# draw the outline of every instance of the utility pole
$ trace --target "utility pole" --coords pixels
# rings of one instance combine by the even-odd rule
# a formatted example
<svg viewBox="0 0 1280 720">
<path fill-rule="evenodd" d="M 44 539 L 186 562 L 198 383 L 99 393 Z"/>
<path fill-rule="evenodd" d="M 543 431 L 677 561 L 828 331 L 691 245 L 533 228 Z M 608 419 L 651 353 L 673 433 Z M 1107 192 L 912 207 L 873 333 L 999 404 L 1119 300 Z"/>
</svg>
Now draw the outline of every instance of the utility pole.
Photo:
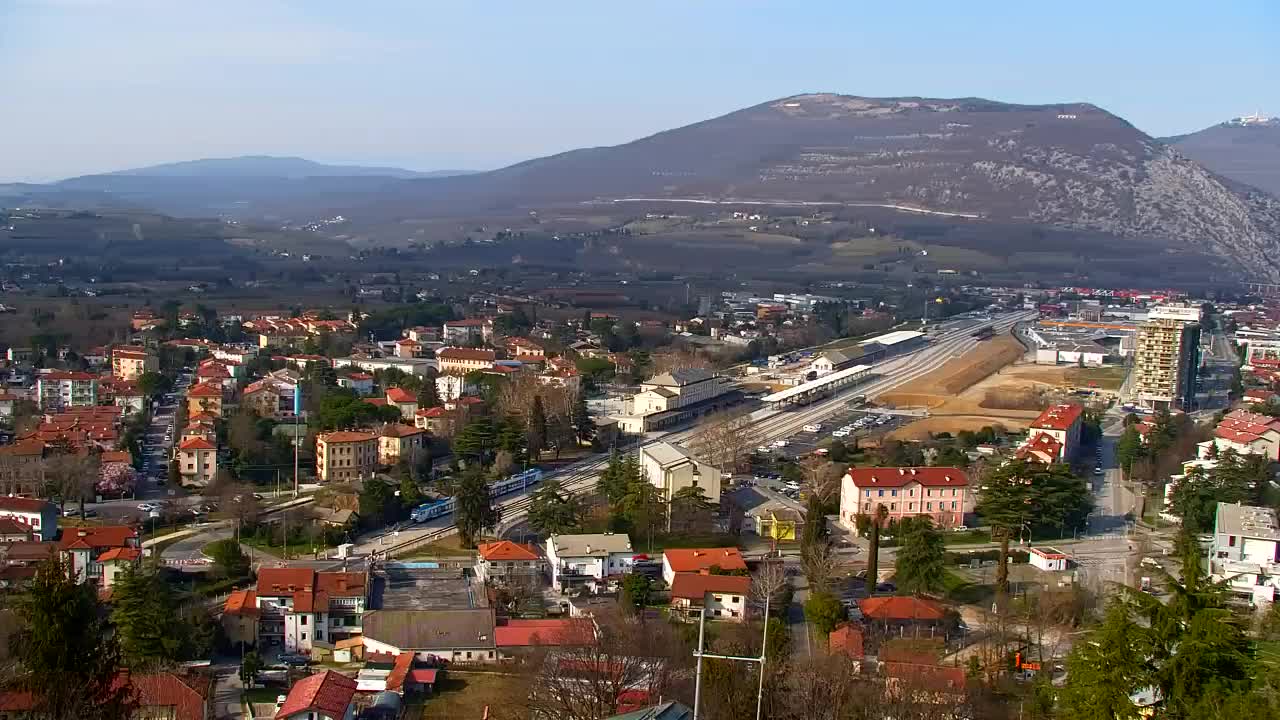
<svg viewBox="0 0 1280 720">
<path fill-rule="evenodd" d="M 761 720 L 763 688 L 766 666 L 769 615 L 772 591 L 766 592 L 766 597 L 763 621 L 762 646 L 758 657 L 750 657 L 704 653 L 704 638 L 706 615 L 705 605 L 700 611 L 698 647 L 695 653 L 696 662 L 695 679 L 695 694 L 693 712 L 693 720 L 699 720 L 703 658 L 719 659 L 760 664 L 757 694 L 756 720 Z"/>
</svg>

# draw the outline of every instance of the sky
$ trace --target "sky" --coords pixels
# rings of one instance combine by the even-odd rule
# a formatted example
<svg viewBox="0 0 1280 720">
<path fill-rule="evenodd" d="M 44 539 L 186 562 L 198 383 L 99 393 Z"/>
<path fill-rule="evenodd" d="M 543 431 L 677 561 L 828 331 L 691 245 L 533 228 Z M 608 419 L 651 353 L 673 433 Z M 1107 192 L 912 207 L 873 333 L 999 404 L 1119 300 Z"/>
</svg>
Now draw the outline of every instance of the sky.
<svg viewBox="0 0 1280 720">
<path fill-rule="evenodd" d="M 392 165 L 414 169 L 487 169 L 579 147 L 615 144 L 787 95 L 817 91 L 872 96 L 980 97 L 1022 103 L 1091 101 L 1156 136 L 1189 132 L 1249 112 L 1280 115 L 1280 3 L 1275 0 L 1147 0 L 1047 2 L 925 0 L 885 3 L 803 0 L 649 0 L 638 2 L 367 0 L 0 0 L 0 181 L 40 181 L 189 159 L 255 154 L 296 155 L 324 162 Z"/>
</svg>

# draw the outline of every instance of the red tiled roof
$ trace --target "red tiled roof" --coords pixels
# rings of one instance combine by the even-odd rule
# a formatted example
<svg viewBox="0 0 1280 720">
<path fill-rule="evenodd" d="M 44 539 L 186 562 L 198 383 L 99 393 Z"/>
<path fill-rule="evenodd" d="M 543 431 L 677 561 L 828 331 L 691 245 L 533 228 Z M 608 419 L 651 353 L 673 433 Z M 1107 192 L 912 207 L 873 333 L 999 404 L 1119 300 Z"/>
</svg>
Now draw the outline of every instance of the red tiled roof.
<svg viewBox="0 0 1280 720">
<path fill-rule="evenodd" d="M 670 597 L 701 601 L 707 592 L 746 595 L 750 589 L 750 577 L 734 575 L 715 575 L 695 573 L 676 573 L 671 584 Z"/>
<path fill-rule="evenodd" d="M 413 664 L 415 653 L 411 652 L 401 652 L 396 657 L 392 669 L 386 679 L 386 689 L 394 691 L 402 688 L 405 680 L 409 674 Z"/>
<path fill-rule="evenodd" d="M 845 623 L 829 634 L 829 647 L 832 652 L 842 652 L 854 658 L 860 658 L 864 656 L 864 636 L 860 627 Z"/>
<path fill-rule="evenodd" d="M 149 357 L 149 353 L 142 349 L 120 347 L 113 349 L 112 353 L 113 357 L 119 357 L 133 359 L 145 359 Z"/>
<path fill-rule="evenodd" d="M 141 549 L 132 547 L 117 547 L 109 549 L 98 557 L 98 562 L 106 562 L 116 560 L 133 561 L 141 558 Z"/>
<path fill-rule="evenodd" d="M 444 417 L 448 412 L 442 407 L 432 407 L 434 408 L 422 409 L 415 412 L 415 417 Z"/>
<path fill-rule="evenodd" d="M 80 372 L 54 371 L 42 374 L 37 378 L 41 380 L 50 380 L 61 381 L 65 380 L 74 381 L 84 381 L 95 380 L 96 376 L 88 373 Z"/>
<path fill-rule="evenodd" d="M 430 668 L 412 669 L 409 674 L 409 678 L 412 682 L 425 685 L 433 685 L 436 681 L 438 670 Z"/>
<path fill-rule="evenodd" d="M 425 432 L 423 429 L 412 426 L 399 423 L 389 423 L 383 427 L 380 435 L 384 437 L 401 438 L 410 437 L 416 435 L 420 435 Z"/>
<path fill-rule="evenodd" d="M 130 540 L 136 540 L 138 534 L 133 528 L 125 526 L 85 526 L 76 528 L 68 528 L 64 529 L 59 545 L 63 550 L 80 549 L 103 549 L 128 546 Z"/>
<path fill-rule="evenodd" d="M 483 327 L 489 323 L 488 319 L 476 318 L 470 318 L 468 319 L 453 321 L 449 321 L 443 324 L 447 327 Z"/>
<path fill-rule="evenodd" d="M 179 446 L 179 450 L 217 450 L 216 445 L 203 438 L 197 437 L 182 441 Z"/>
<path fill-rule="evenodd" d="M 224 614 L 235 615 L 257 615 L 259 612 L 256 601 L 257 596 L 255 590 L 237 590 L 232 592 L 228 597 L 224 607 Z"/>
<path fill-rule="evenodd" d="M 372 433 L 356 431 L 335 431 L 322 434 L 318 438 L 327 443 L 361 442 L 363 441 L 376 440 L 377 436 Z"/>
<path fill-rule="evenodd" d="M 307 589 L 313 589 L 315 581 L 315 570 L 308 568 L 274 568 L 264 567 L 259 570 L 256 591 L 259 596 L 280 596 Z"/>
<path fill-rule="evenodd" d="M 713 567 L 717 567 L 725 571 L 747 570 L 746 563 L 737 547 L 729 548 L 699 549 L 669 549 L 664 552 L 664 558 L 674 573 L 708 571 Z"/>
<path fill-rule="evenodd" d="M 1228 427 L 1219 426 L 1215 428 L 1214 435 L 1219 438 L 1237 443 L 1248 444 L 1262 440 L 1260 435 L 1243 430 L 1239 430 Z"/>
<path fill-rule="evenodd" d="M 491 362 L 496 359 L 496 355 L 494 351 L 485 349 L 471 348 L 446 347 L 436 351 L 436 357 L 442 359 L 487 361 Z"/>
<path fill-rule="evenodd" d="M 967 476 L 963 470 L 953 467 L 855 467 L 849 469 L 848 473 L 854 485 L 861 488 L 878 487 L 903 487 L 913 482 L 932 487 L 961 487 L 969 485 Z"/>
<path fill-rule="evenodd" d="M 480 556 L 489 561 L 529 561 L 538 560 L 540 555 L 530 546 L 504 540 L 494 542 L 481 544 L 476 548 Z"/>
<path fill-rule="evenodd" d="M 222 397 L 222 389 L 220 385 L 209 383 L 203 383 L 195 386 L 188 391 L 188 397 Z"/>
<path fill-rule="evenodd" d="M 46 508 L 53 509 L 54 505 L 48 501 L 34 498 L 8 497 L 0 497 L 0 511 L 18 512 L 39 513 L 45 510 Z"/>
<path fill-rule="evenodd" d="M 316 590 L 322 592 L 334 597 L 363 597 L 365 593 L 366 575 L 362 572 L 317 572 L 315 576 Z"/>
<path fill-rule="evenodd" d="M 20 535 L 29 536 L 32 532 L 32 527 L 21 522 L 12 517 L 0 517 L 0 535 L 8 536 L 9 535 Z"/>
<path fill-rule="evenodd" d="M 965 669 L 960 667 L 951 667 L 935 665 L 891 662 L 881 663 L 881 670 L 888 677 L 907 682 L 911 685 L 935 691 L 963 691 L 966 683 Z"/>
<path fill-rule="evenodd" d="M 388 406 L 388 401 L 384 398 L 366 398 L 364 402 L 372 405 L 379 406 Z"/>
<path fill-rule="evenodd" d="M 119 451 L 106 451 L 100 454 L 100 463 L 132 463 L 132 456 L 130 452 L 125 450 Z"/>
<path fill-rule="evenodd" d="M 1076 404 L 1055 404 L 1043 411 L 1029 427 L 1036 429 L 1045 429 L 1065 431 L 1080 418 L 1083 412 L 1083 406 Z"/>
<path fill-rule="evenodd" d="M 880 620 L 942 620 L 946 608 L 936 601 L 921 598 L 902 596 L 879 596 L 859 600 L 859 606 L 865 618 Z"/>
<path fill-rule="evenodd" d="M 333 671 L 327 671 L 309 676 L 295 683 L 290 690 L 286 700 L 274 716 L 281 719 L 304 712 L 311 711 L 325 714 L 335 718 L 344 717 L 355 693 L 357 685 L 356 681 Z"/>
<path fill-rule="evenodd" d="M 590 621 L 582 618 L 564 618 L 534 620 L 512 619 L 495 628 L 495 643 L 499 647 L 564 646 L 589 644 L 595 635 Z"/>
<path fill-rule="evenodd" d="M 392 387 L 387 389 L 386 394 L 387 401 L 391 403 L 416 403 L 417 399 L 415 395 L 400 387 Z"/>
<path fill-rule="evenodd" d="M 42 440 L 36 439 L 25 439 L 11 445 L 5 446 L 0 446 L 0 456 L 6 455 L 13 456 L 39 456 L 43 455 L 45 444 Z"/>
</svg>

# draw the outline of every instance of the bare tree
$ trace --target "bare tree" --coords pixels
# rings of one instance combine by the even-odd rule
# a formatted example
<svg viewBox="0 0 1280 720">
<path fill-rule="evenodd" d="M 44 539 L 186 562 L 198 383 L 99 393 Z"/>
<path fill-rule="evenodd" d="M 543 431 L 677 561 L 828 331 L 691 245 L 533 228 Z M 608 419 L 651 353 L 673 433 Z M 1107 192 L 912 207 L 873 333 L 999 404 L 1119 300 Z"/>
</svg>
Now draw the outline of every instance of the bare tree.
<svg viewBox="0 0 1280 720">
<path fill-rule="evenodd" d="M 809 491 L 816 496 L 822 504 L 826 504 L 839 494 L 841 481 L 845 472 L 843 465 L 828 461 L 825 457 L 815 455 L 807 458 L 801 464 L 805 472 Z"/>
<path fill-rule="evenodd" d="M 698 432 L 690 443 L 690 448 L 700 460 L 725 472 L 738 472 L 743 466 L 746 458 L 756 444 L 757 434 L 747 412 L 743 408 L 709 415 L 704 418 L 699 425 Z"/>
<path fill-rule="evenodd" d="M 45 489 L 49 496 L 59 498 L 60 508 L 65 513 L 67 502 L 78 502 L 82 518 L 85 500 L 93 498 L 94 488 L 99 472 L 98 454 L 87 452 L 77 452 L 66 450 L 56 450 L 43 460 Z"/>
<path fill-rule="evenodd" d="M 790 585 L 783 562 L 779 559 L 771 560 L 767 559 L 752 576 L 751 589 L 751 599 L 756 616 L 763 616 L 766 597 L 769 599 L 771 612 L 781 612 L 784 604 L 789 601 Z"/>
<path fill-rule="evenodd" d="M 829 541 L 824 539 L 809 545 L 802 549 L 801 561 L 811 590 L 827 590 L 835 574 L 839 561 Z"/>
<path fill-rule="evenodd" d="M 676 351 L 651 355 L 650 370 L 653 376 L 677 370 L 698 368 L 703 369 L 713 369 L 713 364 L 708 358 L 693 352 L 685 351 Z"/>
</svg>

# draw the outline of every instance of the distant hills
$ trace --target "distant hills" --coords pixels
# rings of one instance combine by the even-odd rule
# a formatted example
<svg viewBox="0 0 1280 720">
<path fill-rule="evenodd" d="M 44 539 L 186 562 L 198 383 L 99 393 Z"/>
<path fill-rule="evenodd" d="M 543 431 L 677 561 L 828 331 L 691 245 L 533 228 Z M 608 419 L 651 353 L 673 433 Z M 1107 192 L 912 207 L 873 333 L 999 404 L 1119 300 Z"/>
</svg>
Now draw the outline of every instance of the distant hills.
<svg viewBox="0 0 1280 720">
<path fill-rule="evenodd" d="M 314 177 L 368 177 L 409 178 L 440 177 L 469 173 L 463 170 L 445 170 L 430 172 L 420 172 L 398 168 L 324 164 L 298 157 L 262 156 L 240 156 L 229 158 L 212 158 L 163 164 L 65 180 L 62 184 L 79 184 L 106 176 L 175 177 L 203 178 L 218 177 L 238 177 L 302 179 Z"/>
<path fill-rule="evenodd" d="M 1229 178 L 1280 196 L 1280 120 L 1274 119 L 1244 123 L 1239 121 L 1223 123 L 1189 134 L 1163 139 L 1183 154 L 1219 174 Z"/>
</svg>

